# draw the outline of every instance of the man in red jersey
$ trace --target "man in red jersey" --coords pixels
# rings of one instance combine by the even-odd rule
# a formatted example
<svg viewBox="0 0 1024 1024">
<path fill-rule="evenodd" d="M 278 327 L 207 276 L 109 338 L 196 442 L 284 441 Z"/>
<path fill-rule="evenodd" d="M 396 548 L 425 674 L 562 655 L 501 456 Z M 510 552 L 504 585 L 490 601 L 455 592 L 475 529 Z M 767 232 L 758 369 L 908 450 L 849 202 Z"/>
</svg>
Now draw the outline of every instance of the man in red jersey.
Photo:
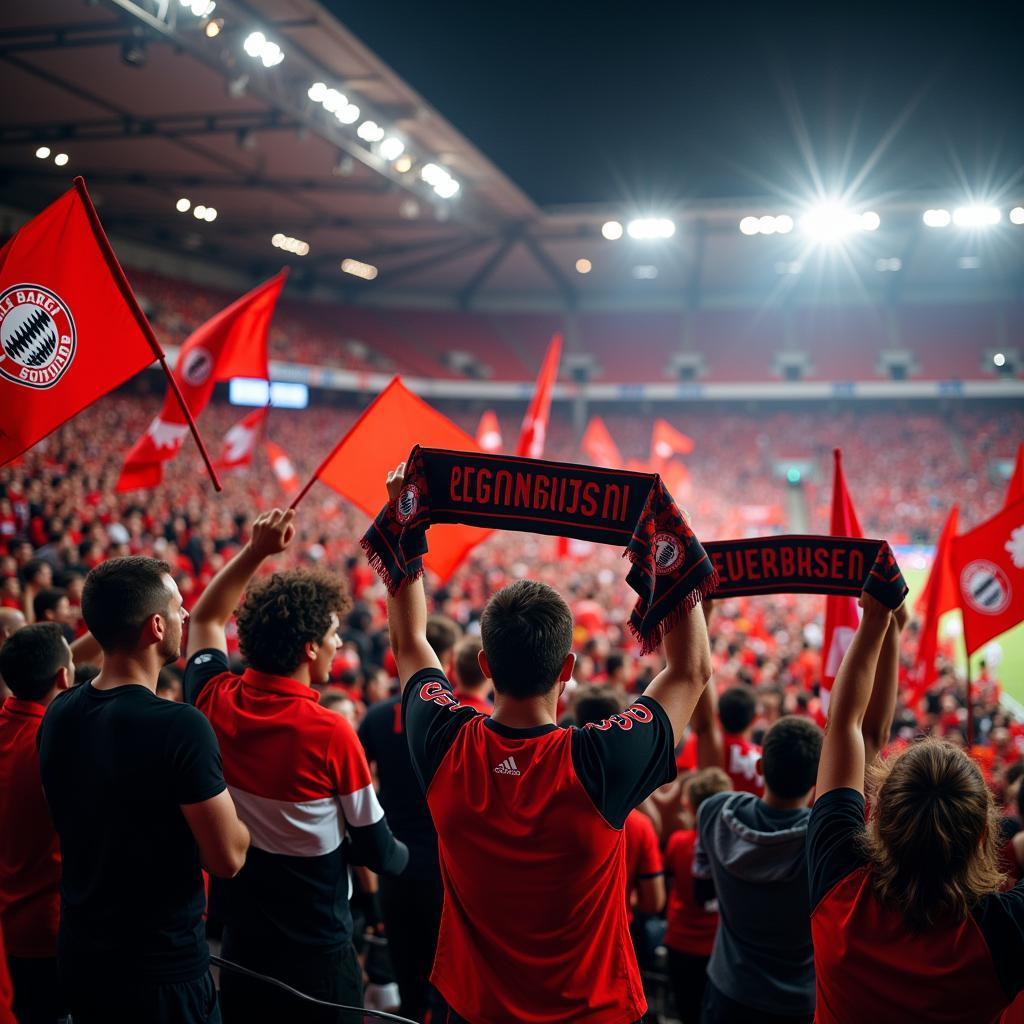
<svg viewBox="0 0 1024 1024">
<path fill-rule="evenodd" d="M 629 709 L 586 729 L 560 729 L 556 723 L 558 698 L 573 669 L 571 612 L 556 592 L 543 584 L 523 579 L 494 595 L 483 612 L 481 670 L 495 682 L 495 708 L 490 718 L 460 704 L 425 637 L 426 603 L 422 580 L 408 581 L 388 603 L 391 640 L 404 688 L 403 713 L 412 761 L 438 831 L 445 900 L 432 980 L 452 1009 L 451 1020 L 483 1024 L 632 1024 L 645 1013 L 646 1003 L 628 931 L 624 823 L 631 809 L 674 774 L 674 747 L 710 675 L 710 654 L 703 615 L 685 613 L 664 638 L 667 666 Z M 404 483 L 404 464 L 388 477 L 389 498 L 396 500 Z"/>
</svg>

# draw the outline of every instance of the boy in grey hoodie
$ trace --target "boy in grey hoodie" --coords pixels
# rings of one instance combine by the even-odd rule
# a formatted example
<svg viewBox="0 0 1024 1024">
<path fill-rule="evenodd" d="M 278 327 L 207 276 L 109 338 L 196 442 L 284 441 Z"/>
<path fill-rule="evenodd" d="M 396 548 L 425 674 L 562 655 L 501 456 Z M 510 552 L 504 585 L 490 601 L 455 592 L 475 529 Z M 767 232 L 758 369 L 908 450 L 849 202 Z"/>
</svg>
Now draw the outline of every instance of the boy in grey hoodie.
<svg viewBox="0 0 1024 1024">
<path fill-rule="evenodd" d="M 814 1021 L 815 989 L 806 852 L 806 833 L 822 740 L 821 730 L 807 719 L 788 716 L 777 721 L 766 734 L 759 769 L 765 780 L 765 797 L 735 792 L 718 793 L 704 801 L 699 809 L 693 871 L 697 901 L 705 902 L 717 898 L 721 921 L 708 967 L 708 979 L 701 1019 L 704 1024 L 784 1024 Z"/>
</svg>

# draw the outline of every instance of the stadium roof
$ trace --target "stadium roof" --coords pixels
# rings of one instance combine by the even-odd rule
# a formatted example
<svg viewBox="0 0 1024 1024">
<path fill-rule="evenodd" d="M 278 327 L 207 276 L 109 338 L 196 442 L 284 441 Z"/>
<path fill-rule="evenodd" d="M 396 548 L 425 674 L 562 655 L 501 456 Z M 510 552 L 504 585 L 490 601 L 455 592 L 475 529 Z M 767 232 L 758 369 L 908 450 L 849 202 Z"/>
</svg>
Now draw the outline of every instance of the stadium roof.
<svg viewBox="0 0 1024 1024">
<path fill-rule="evenodd" d="M 360 302 L 483 305 L 685 308 L 700 305 L 760 305 L 777 302 L 1013 301 L 1024 285 L 1024 224 L 1010 223 L 1010 209 L 1024 204 L 1024 196 L 999 197 L 1000 222 L 994 226 L 927 228 L 921 220 L 924 209 L 950 209 L 989 197 L 929 194 L 893 194 L 871 206 L 881 223 L 867 231 L 860 220 L 842 244 L 815 244 L 801 227 L 802 205 L 798 198 L 676 202 L 662 209 L 592 207 L 538 208 L 517 186 L 323 7 L 312 0 L 216 0 L 132 0 L 105 0 L 73 5 L 62 0 L 0 6 L 0 86 L 7 101 L 0 131 L 0 177 L 5 204 L 25 213 L 38 209 L 66 188 L 73 173 L 85 176 L 110 233 L 187 259 L 232 267 L 253 278 L 289 262 L 294 282 Z M 628 220 L 644 216 L 670 219 L 675 231 L 668 239 L 631 239 Z M 792 231 L 745 235 L 739 230 L 742 217 L 792 217 Z M 341 273 L 342 260 L 356 260 L 379 271 L 372 282 Z M 409 170 L 380 153 L 391 138 L 403 144 Z M 273 248 L 272 236 L 309 244 L 305 257 Z M 359 106 L 358 117 L 345 124 L 336 96 L 324 106 L 328 88 L 344 94 L 346 110 Z M 612 219 L 628 227 L 620 240 L 603 238 L 601 226 Z M 199 206 L 217 210 L 213 221 L 194 216 Z M 589 273 L 578 273 L 579 260 L 590 261 Z M 842 218 L 823 227 L 846 229 Z"/>
</svg>

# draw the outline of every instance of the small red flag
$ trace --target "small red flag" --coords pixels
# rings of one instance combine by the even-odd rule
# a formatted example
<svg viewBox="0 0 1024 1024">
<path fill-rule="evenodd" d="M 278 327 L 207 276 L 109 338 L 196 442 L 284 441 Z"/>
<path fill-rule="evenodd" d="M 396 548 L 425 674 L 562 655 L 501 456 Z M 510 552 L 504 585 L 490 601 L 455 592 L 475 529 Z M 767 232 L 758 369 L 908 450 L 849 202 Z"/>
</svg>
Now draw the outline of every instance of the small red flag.
<svg viewBox="0 0 1024 1024">
<path fill-rule="evenodd" d="M 207 321 L 191 334 L 179 351 L 174 371 L 174 377 L 192 415 L 198 416 L 209 402 L 215 383 L 235 377 L 269 378 L 267 348 L 269 324 L 279 295 L 287 276 L 287 270 L 282 270 L 278 275 L 249 292 Z M 184 416 L 169 391 L 162 409 L 127 456 L 116 490 L 122 491 L 151 486 L 162 479 L 162 465 L 178 455 L 188 428 Z"/>
<path fill-rule="evenodd" d="M 829 694 L 845 653 L 859 624 L 859 611 L 856 597 L 828 596 L 826 602 L 822 657 L 822 677 L 821 688 L 823 695 Z M 837 447 L 834 451 L 834 472 L 830 535 L 861 538 L 863 534 L 848 492 L 843 471 L 841 450 Z"/>
<path fill-rule="evenodd" d="M 477 429 L 476 440 L 481 450 L 488 453 L 499 453 L 503 445 L 503 440 L 498 419 L 494 410 L 486 410 L 482 415 Z"/>
<path fill-rule="evenodd" d="M 952 560 L 952 543 L 958 529 L 958 506 L 954 505 L 951 509 L 936 545 L 935 554 L 928 580 L 922 593 L 925 598 L 923 609 L 920 600 L 917 606 L 923 617 L 915 662 L 909 673 L 910 689 L 907 699 L 907 707 L 914 708 L 935 680 L 935 660 L 938 649 L 938 627 L 941 616 L 950 609 L 942 606 L 948 590 L 953 594 L 953 608 L 958 604 L 958 594 Z"/>
<path fill-rule="evenodd" d="M 525 457 L 538 459 L 543 457 L 552 394 L 558 373 L 562 342 L 562 336 L 556 333 L 551 340 L 539 373 L 535 390 L 523 420 L 516 454 L 521 457 Z"/>
<path fill-rule="evenodd" d="M 1024 499 L 1006 508 L 971 531 L 953 539 L 952 556 L 960 597 L 967 653 L 971 654 L 997 636 L 1024 621 Z"/>
<path fill-rule="evenodd" d="M 593 465 L 614 468 L 622 467 L 622 457 L 618 447 L 600 416 L 594 415 L 590 419 L 581 441 L 581 448 L 584 455 Z"/>
<path fill-rule="evenodd" d="M 80 178 L 71 189 L 17 231 L 0 250 L 0 465 L 12 460 L 96 400 L 164 355 L 135 299 L 100 224 Z"/>
<path fill-rule="evenodd" d="M 270 440 L 265 440 L 265 449 L 272 471 L 279 484 L 286 495 L 290 495 L 299 490 L 299 481 L 292 462 L 282 448 Z"/>
<path fill-rule="evenodd" d="M 228 430 L 224 439 L 224 445 L 221 455 L 216 464 L 217 469 L 234 470 L 246 467 L 250 465 L 268 414 L 269 407 L 256 408 Z"/>
<path fill-rule="evenodd" d="M 652 431 L 650 459 L 653 465 L 666 461 L 676 454 L 691 454 L 694 448 L 693 440 L 673 427 L 665 419 L 657 419 L 654 424 Z"/>
<path fill-rule="evenodd" d="M 1004 505 L 1005 509 L 1024 498 L 1024 442 L 1021 442 L 1018 448 L 1014 469 L 1008 487 Z"/>
<path fill-rule="evenodd" d="M 374 517 L 387 500 L 385 485 L 387 473 L 405 459 L 415 444 L 476 452 L 481 450 L 474 439 L 441 413 L 406 388 L 399 377 L 395 377 L 363 413 L 326 459 L 291 505 L 296 506 L 315 481 L 320 480 L 348 499 L 369 516 Z M 491 531 L 462 525 L 432 525 L 428 536 L 429 550 L 423 562 L 443 581 L 447 579 L 469 551 L 489 535 Z"/>
</svg>

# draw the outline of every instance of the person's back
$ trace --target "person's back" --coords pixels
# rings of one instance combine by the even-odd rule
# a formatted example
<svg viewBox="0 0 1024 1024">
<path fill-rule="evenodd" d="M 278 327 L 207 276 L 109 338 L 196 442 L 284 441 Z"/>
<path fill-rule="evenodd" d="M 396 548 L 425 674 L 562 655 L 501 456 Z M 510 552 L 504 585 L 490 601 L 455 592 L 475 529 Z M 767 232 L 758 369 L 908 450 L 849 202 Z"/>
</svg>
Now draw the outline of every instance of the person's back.
<svg viewBox="0 0 1024 1024">
<path fill-rule="evenodd" d="M 756 1012 L 794 1021 L 810 1020 L 814 1010 L 814 975 L 806 860 L 808 808 L 821 742 L 821 730 L 803 718 L 787 717 L 776 722 L 765 737 L 763 760 L 766 794 L 764 800 L 749 793 L 721 792 L 703 801 L 698 812 L 698 838 L 693 869 L 697 899 L 703 903 L 717 896 L 720 922 L 708 968 L 709 985 L 705 994 L 705 1018 L 710 1022 L 742 1021 Z"/>
</svg>

